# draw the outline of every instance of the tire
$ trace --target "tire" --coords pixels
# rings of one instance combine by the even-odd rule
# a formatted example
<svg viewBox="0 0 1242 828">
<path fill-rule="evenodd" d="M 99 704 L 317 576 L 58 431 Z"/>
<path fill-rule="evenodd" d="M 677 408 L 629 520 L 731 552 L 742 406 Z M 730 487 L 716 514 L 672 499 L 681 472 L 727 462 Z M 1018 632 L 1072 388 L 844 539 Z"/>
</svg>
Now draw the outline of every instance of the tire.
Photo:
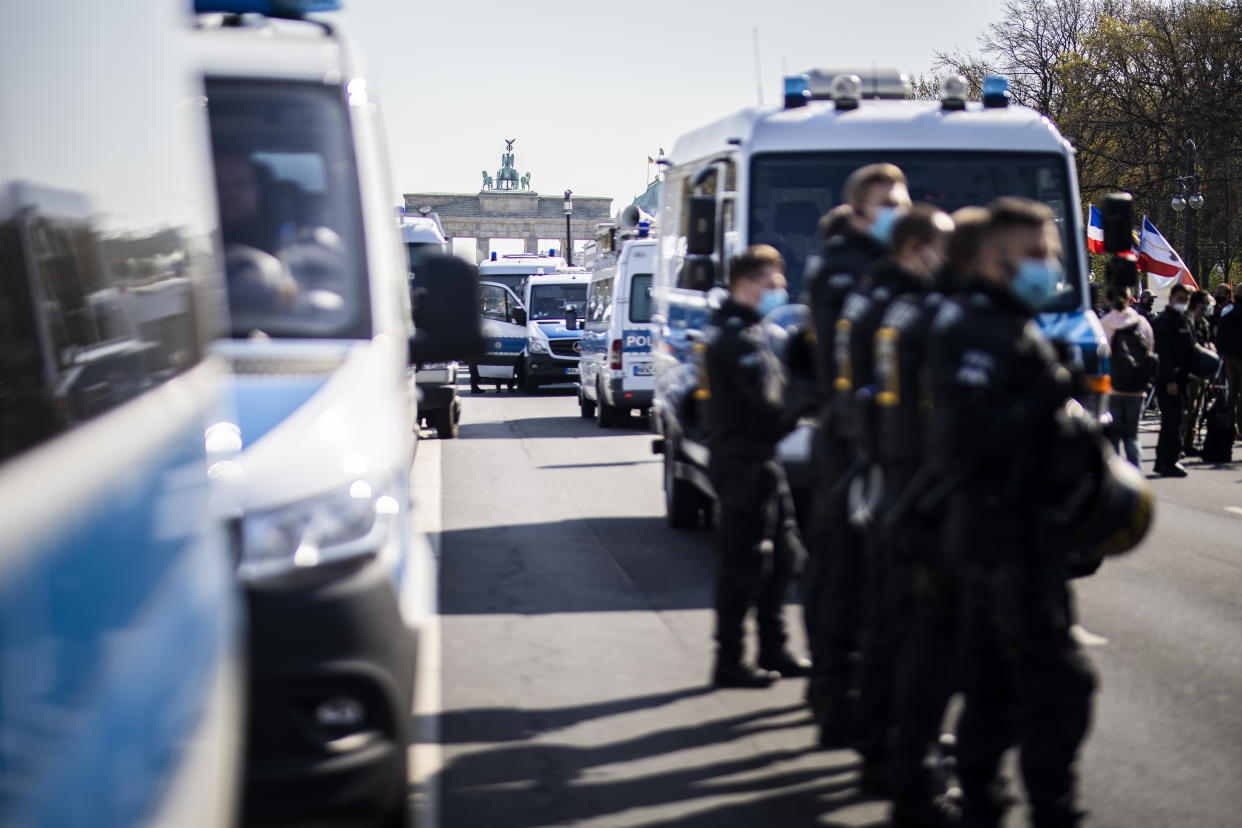
<svg viewBox="0 0 1242 828">
<path fill-rule="evenodd" d="M 616 427 L 618 419 L 617 409 L 607 403 L 605 396 L 601 387 L 597 385 L 596 420 L 599 427 L 605 429 L 610 429 Z"/>
<path fill-rule="evenodd" d="M 584 390 L 580 387 L 578 395 L 578 402 L 580 410 L 580 416 L 585 419 L 589 419 L 595 417 L 596 407 L 596 402 L 586 398 Z"/>
<path fill-rule="evenodd" d="M 439 411 L 435 412 L 431 418 L 433 427 L 435 428 L 439 439 L 450 439 L 458 437 L 458 424 L 453 415 L 453 410 L 451 406 Z"/>
<path fill-rule="evenodd" d="M 666 440 L 664 451 L 664 484 L 667 519 L 670 528 L 681 530 L 697 528 L 700 511 L 702 507 L 702 496 L 692 484 L 676 476 L 675 471 L 677 450 L 674 442 Z"/>
</svg>

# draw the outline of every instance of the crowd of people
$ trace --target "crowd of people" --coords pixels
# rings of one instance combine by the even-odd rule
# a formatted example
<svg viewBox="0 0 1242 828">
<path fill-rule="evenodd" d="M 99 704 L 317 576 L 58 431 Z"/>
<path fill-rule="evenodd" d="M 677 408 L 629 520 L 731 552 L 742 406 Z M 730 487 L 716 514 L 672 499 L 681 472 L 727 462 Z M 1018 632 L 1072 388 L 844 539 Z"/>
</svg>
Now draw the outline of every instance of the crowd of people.
<svg viewBox="0 0 1242 828">
<path fill-rule="evenodd" d="M 1112 391 L 1110 402 L 1113 438 L 1130 462 L 1141 467 L 1138 433 L 1140 419 L 1147 410 L 1157 409 L 1161 416 L 1154 471 L 1162 477 L 1186 477 L 1188 473 L 1180 459 L 1198 455 L 1208 462 L 1230 462 L 1233 442 L 1242 438 L 1242 314 L 1234 311 L 1242 302 L 1242 286 L 1218 285 L 1212 293 L 1177 284 L 1170 289 L 1165 307 L 1158 313 L 1154 312 L 1155 294 L 1145 289 L 1134 304 L 1128 289 L 1110 289 L 1106 296 L 1108 307 L 1100 317 L 1110 344 Z"/>
<path fill-rule="evenodd" d="M 1034 826 L 1079 826 L 1076 759 L 1089 727 L 1096 675 L 1071 632 L 1075 614 L 1069 581 L 1093 571 L 1100 561 L 1079 537 L 1069 495 L 1112 450 L 1098 423 L 1074 410 L 1075 381 L 1032 320 L 1060 285 L 1060 235 L 1047 205 L 1012 197 L 948 214 L 929 204 L 912 204 L 903 170 L 888 163 L 856 169 L 843 189 L 844 203 L 821 219 L 822 251 L 808 263 L 805 301 L 811 311 L 814 378 L 800 378 L 776 357 L 762 331 L 763 310 L 785 299 L 784 261 L 774 247 L 753 246 L 731 261 L 729 297 L 713 315 L 702 364 L 711 451 L 709 473 L 719 499 L 716 658 L 712 681 L 720 687 L 765 687 L 781 677 L 809 675 L 807 696 L 822 747 L 852 747 L 863 757 L 863 792 L 891 800 L 893 826 L 1000 826 L 1011 803 L 1001 771 L 1002 756 L 1016 746 Z M 816 479 L 809 513 L 799 523 L 774 446 L 808 409 L 817 412 Z M 803 558 L 804 613 L 811 659 L 790 652 L 779 608 Z M 1134 329 L 1148 352 L 1162 353 L 1160 320 L 1153 326 L 1118 292 L 1106 330 Z M 1189 388 L 1176 362 L 1162 360 L 1158 379 L 1154 360 L 1145 360 L 1170 415 Z M 743 621 L 753 607 L 758 631 L 757 663 L 744 661 Z M 1136 423 L 1147 383 L 1122 395 L 1114 411 Z M 964 703 L 945 737 L 950 699 L 959 693 Z M 1125 437 L 1125 452 L 1137 461 L 1137 442 Z"/>
</svg>

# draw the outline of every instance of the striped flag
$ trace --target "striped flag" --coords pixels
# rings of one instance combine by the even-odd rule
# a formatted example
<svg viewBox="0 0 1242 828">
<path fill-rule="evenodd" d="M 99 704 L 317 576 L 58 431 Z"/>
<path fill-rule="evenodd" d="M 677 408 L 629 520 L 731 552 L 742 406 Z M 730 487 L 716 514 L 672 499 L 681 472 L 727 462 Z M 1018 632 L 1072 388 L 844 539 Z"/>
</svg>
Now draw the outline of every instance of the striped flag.
<svg viewBox="0 0 1242 828">
<path fill-rule="evenodd" d="M 1138 253 L 1139 267 L 1151 275 L 1157 288 L 1164 290 L 1178 282 L 1196 290 L 1198 285 L 1178 254 L 1145 215 L 1143 220 Z"/>
<path fill-rule="evenodd" d="M 1101 211 L 1095 205 L 1089 205 L 1089 222 L 1087 228 L 1087 248 L 1089 253 L 1096 254 L 1101 254 L 1105 252 Z"/>
</svg>

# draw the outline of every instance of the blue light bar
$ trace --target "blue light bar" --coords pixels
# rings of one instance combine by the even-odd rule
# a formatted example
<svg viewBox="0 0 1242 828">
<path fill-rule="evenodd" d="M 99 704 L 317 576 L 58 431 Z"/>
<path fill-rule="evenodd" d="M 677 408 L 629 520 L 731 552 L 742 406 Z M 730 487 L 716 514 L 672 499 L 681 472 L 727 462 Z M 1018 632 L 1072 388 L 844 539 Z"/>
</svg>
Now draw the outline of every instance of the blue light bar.
<svg viewBox="0 0 1242 828">
<path fill-rule="evenodd" d="M 1008 107 L 1011 96 L 1008 78 L 1002 75 L 988 75 L 983 79 L 982 90 L 982 101 L 985 107 L 998 108 Z"/>
<path fill-rule="evenodd" d="M 339 11 L 341 7 L 340 0 L 195 0 L 194 7 L 196 13 L 217 13 L 234 14 L 255 13 L 273 17 L 300 17 L 308 13 Z"/>
<path fill-rule="evenodd" d="M 805 75 L 788 76 L 784 78 L 784 105 L 786 109 L 804 106 L 811 97 L 809 77 Z"/>
</svg>

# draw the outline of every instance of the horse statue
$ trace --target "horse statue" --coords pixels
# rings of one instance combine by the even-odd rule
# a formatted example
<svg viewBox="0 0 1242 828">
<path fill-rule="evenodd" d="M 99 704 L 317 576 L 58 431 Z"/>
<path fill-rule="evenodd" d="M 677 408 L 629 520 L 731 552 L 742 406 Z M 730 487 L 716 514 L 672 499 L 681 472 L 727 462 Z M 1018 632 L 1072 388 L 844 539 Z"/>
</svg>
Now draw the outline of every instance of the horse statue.
<svg viewBox="0 0 1242 828">
<path fill-rule="evenodd" d="M 488 190 L 492 189 L 494 181 L 492 177 L 486 170 L 482 171 L 483 183 L 483 189 Z"/>
<path fill-rule="evenodd" d="M 529 172 L 521 176 L 520 181 L 521 189 L 526 190 L 530 190 L 530 183 L 531 175 Z"/>
</svg>

